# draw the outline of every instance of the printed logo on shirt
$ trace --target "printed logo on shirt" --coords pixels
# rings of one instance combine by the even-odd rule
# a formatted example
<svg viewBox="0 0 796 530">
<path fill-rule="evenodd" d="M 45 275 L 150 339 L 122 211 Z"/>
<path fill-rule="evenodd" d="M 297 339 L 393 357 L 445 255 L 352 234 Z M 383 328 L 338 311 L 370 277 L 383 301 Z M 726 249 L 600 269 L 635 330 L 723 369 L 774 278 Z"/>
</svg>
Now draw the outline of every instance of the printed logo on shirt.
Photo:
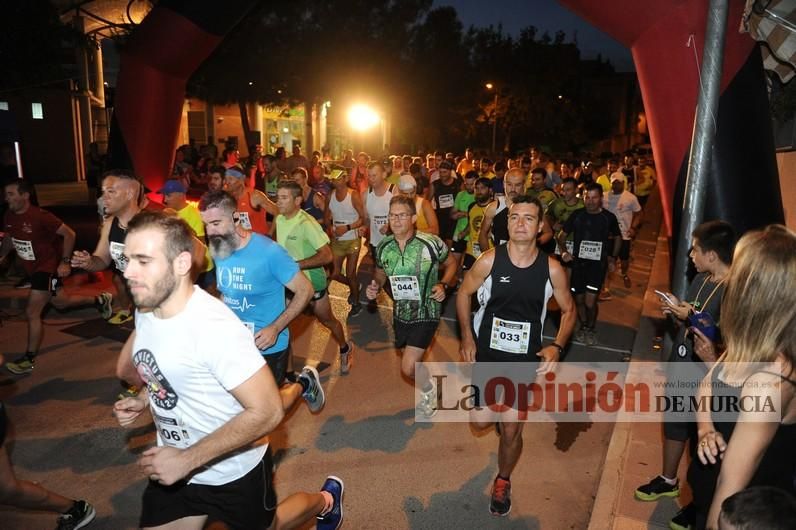
<svg viewBox="0 0 796 530">
<path fill-rule="evenodd" d="M 217 284 L 220 289 L 231 289 L 241 291 L 253 291 L 253 287 L 251 283 L 246 283 L 245 279 L 246 267 L 227 267 L 219 265 L 217 273 Z"/>
<path fill-rule="evenodd" d="M 158 407 L 167 410 L 171 410 L 175 408 L 178 402 L 179 398 L 164 375 L 159 368 L 155 358 L 151 351 L 146 349 L 142 349 L 133 354 L 133 361 L 136 367 L 138 373 L 148 390 L 151 398 Z"/>
<path fill-rule="evenodd" d="M 223 296 L 223 301 L 230 309 L 244 313 L 250 309 L 257 307 L 255 304 L 250 304 L 245 296 L 244 296 L 242 300 L 234 298 L 227 296 Z"/>
<path fill-rule="evenodd" d="M 502 283 L 510 283 L 510 276 L 500 276 L 500 278 L 499 282 Z"/>
</svg>

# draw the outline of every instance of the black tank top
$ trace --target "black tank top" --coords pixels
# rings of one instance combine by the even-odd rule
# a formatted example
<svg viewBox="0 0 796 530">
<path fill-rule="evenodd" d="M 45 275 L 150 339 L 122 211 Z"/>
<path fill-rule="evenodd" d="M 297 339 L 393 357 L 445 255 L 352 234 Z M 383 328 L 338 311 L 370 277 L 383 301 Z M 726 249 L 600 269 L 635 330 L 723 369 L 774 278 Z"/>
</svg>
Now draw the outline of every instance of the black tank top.
<svg viewBox="0 0 796 530">
<path fill-rule="evenodd" d="M 492 231 L 493 240 L 495 245 L 500 245 L 505 243 L 509 240 L 508 225 L 508 217 L 509 209 L 504 197 L 503 198 L 498 199 L 498 211 L 493 218 Z"/>
<path fill-rule="evenodd" d="M 455 226 L 455 222 L 450 218 L 450 213 L 454 205 L 455 198 L 460 188 L 460 181 L 454 178 L 450 184 L 446 185 L 440 180 L 435 181 L 434 186 L 434 197 L 437 207 L 436 211 L 440 230 L 440 234 L 443 239 L 450 237 L 453 234 L 447 234 Z"/>
<path fill-rule="evenodd" d="M 476 294 L 480 307 L 474 317 L 473 325 L 477 340 L 477 360 L 538 361 L 536 354 L 542 347 L 542 327 L 546 314 L 547 302 L 552 295 L 552 284 L 550 280 L 548 255 L 540 250 L 533 264 L 525 268 L 516 267 L 511 261 L 508 252 L 508 244 L 496 246 L 492 271 Z"/>
<path fill-rule="evenodd" d="M 780 424 L 747 487 L 758 485 L 774 486 L 792 493 L 796 492 L 793 481 L 796 470 L 796 424 Z M 715 491 L 722 463 L 720 458 L 715 465 L 702 465 L 698 458 L 693 458 L 689 468 L 687 478 L 693 492 L 693 499 L 697 512 L 697 528 L 704 528 L 706 520 Z M 718 379 L 718 370 L 714 369 L 711 375 L 714 396 L 720 395 L 724 398 L 732 398 L 736 400 L 740 397 L 742 388 L 728 385 Z M 721 433 L 725 442 L 729 442 L 737 422 L 733 421 L 718 422 L 714 420 L 714 426 L 717 432 Z M 776 373 L 784 381 L 796 386 L 796 382 Z M 692 454 L 695 454 L 697 440 L 692 440 Z"/>
<path fill-rule="evenodd" d="M 112 222 L 108 237 L 109 241 L 109 249 L 113 264 L 111 268 L 114 268 L 120 272 L 124 272 L 127 264 L 127 260 L 122 253 L 124 249 L 124 244 L 126 236 L 126 228 L 122 228 L 117 217 L 114 216 Z"/>
</svg>

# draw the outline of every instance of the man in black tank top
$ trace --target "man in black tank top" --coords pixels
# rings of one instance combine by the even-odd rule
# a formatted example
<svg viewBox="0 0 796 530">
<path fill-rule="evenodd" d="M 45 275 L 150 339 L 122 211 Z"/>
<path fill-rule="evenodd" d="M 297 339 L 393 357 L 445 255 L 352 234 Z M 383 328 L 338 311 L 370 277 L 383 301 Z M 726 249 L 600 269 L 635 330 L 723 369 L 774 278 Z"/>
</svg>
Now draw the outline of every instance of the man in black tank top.
<svg viewBox="0 0 796 530">
<path fill-rule="evenodd" d="M 461 355 L 464 362 L 511 362 L 534 363 L 537 373 L 542 374 L 553 371 L 574 326 L 576 317 L 566 273 L 558 261 L 537 248 L 536 238 L 542 229 L 543 208 L 538 199 L 518 195 L 511 205 L 508 217 L 509 242 L 482 253 L 465 277 L 456 299 L 457 314 L 462 332 Z M 510 475 L 521 454 L 523 422 L 501 420 L 499 424 L 500 434 L 498 457 L 498 475 L 494 481 L 489 511 L 494 515 L 503 516 L 509 513 L 511 507 L 510 490 Z M 561 309 L 561 322 L 555 341 L 547 346 L 542 347 L 542 329 L 546 315 L 547 302 L 552 295 Z M 477 428 L 486 428 L 495 422 L 488 408 L 479 413 L 475 410 L 470 422 Z M 471 321 L 471 296 L 477 292 L 480 306 Z M 527 374 L 527 367 L 523 367 L 522 372 Z M 526 385 L 532 381 L 521 381 Z"/>
</svg>

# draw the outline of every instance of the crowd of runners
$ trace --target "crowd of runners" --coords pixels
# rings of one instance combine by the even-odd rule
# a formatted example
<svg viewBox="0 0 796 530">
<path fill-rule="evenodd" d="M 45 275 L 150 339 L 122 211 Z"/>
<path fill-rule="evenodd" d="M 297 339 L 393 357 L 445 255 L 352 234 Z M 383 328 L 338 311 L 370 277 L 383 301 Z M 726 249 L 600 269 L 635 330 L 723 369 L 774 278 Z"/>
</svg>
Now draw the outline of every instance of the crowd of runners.
<svg viewBox="0 0 796 530">
<path fill-rule="evenodd" d="M 128 170 L 109 170 L 102 179 L 100 239 L 93 252 L 75 248 L 75 232 L 54 215 L 31 204 L 32 188 L 22 179 L 5 185 L 7 209 L 0 259 L 9 260 L 13 250 L 29 279 L 27 352 L 4 365 L 15 375 L 34 372 L 42 337 L 41 312 L 48 302 L 60 308 L 93 304 L 111 325 L 134 320 L 135 328 L 119 354 L 116 374 L 127 386 L 112 409 L 122 426 L 148 413 L 156 426 L 157 446 L 143 452 L 138 465 L 149 480 L 142 500 L 141 528 L 202 528 L 208 520 L 222 521 L 230 528 L 294 528 L 316 517 L 318 529 L 338 529 L 343 521 L 344 481 L 327 475 L 319 492 L 297 492 L 278 502 L 272 484 L 273 464 L 268 436 L 301 401 L 314 413 L 321 413 L 327 397 L 316 366 L 306 365 L 297 374 L 291 370 L 290 322 L 307 309 L 328 329 L 338 351 L 332 367 L 343 377 L 356 367 L 357 349 L 330 303 L 329 285 L 336 281 L 349 291 L 347 320 L 356 319 L 386 291 L 392 301 L 392 332 L 401 356 L 401 376 L 422 390 L 415 415 L 430 420 L 437 412 L 439 390 L 421 361 L 428 358 L 446 300 L 453 297 L 461 333 L 460 360 L 470 363 L 526 362 L 538 375 L 553 371 L 572 339 L 588 347 L 597 344 L 598 301 L 611 299 L 611 282 L 631 288 L 630 247 L 644 219 L 644 207 L 655 182 L 655 172 L 644 156 L 578 162 L 556 159 L 533 148 L 516 157 L 494 161 L 466 150 L 463 157 L 437 152 L 423 157 L 395 156 L 372 159 L 364 152 L 331 163 L 314 152 L 311 162 L 296 148 L 292 157 L 264 155 L 255 147 L 244 164 L 233 148 L 224 153 L 223 164 L 196 160 L 184 149 L 172 177 L 158 190 L 163 204 L 147 200 L 141 180 Z M 728 224 L 713 221 L 695 231 L 691 256 L 698 273 L 684 302 L 668 295 L 662 310 L 682 323 L 670 361 L 698 362 L 712 378 L 724 357 L 748 360 L 752 332 L 722 298 L 754 296 L 761 319 L 772 318 L 759 307 L 767 303 L 746 276 L 774 251 L 794 254 L 794 234 L 781 227 L 747 236 L 734 261 L 755 264 L 731 266 L 735 237 Z M 794 301 L 779 304 L 791 326 L 768 326 L 771 340 L 761 360 L 785 360 L 783 425 L 763 432 L 699 423 L 665 423 L 665 457 L 661 475 L 637 490 L 637 499 L 648 501 L 679 495 L 676 468 L 689 439 L 702 462 L 717 462 L 719 453 L 727 454 L 721 473 L 694 465 L 688 479 L 697 495 L 672 528 L 717 527 L 722 501 L 756 480 L 755 470 L 737 464 L 727 473 L 727 460 L 742 458 L 729 440 L 756 438 L 764 484 L 784 487 L 784 474 L 793 473 L 794 456 L 783 449 L 796 432 L 790 426 L 796 418 L 795 382 L 788 369 L 793 349 Z M 59 528 L 82 528 L 94 518 L 94 509 L 84 500 L 71 500 L 15 478 L 5 452 L 0 449 L 0 502 L 60 512 Z M 472 426 L 498 431 L 498 467 L 488 506 L 492 515 L 505 516 L 511 511 L 511 475 L 522 451 L 523 423 L 472 416 Z M 115 290 L 89 299 L 66 295 L 59 281 L 73 270 L 110 272 Z M 794 283 L 793 264 L 770 259 L 770 272 L 782 290 Z M 712 316 L 717 329 L 721 308 L 721 336 L 688 324 L 695 314 Z M 545 345 L 541 331 L 550 308 L 558 313 L 556 336 Z M 361 280 L 357 267 L 365 259 L 372 263 L 373 273 Z M 0 405 L 0 448 L 5 430 L 5 415 Z M 775 455 L 764 452 L 773 439 Z M 728 317 L 737 327 L 726 331 Z"/>
</svg>

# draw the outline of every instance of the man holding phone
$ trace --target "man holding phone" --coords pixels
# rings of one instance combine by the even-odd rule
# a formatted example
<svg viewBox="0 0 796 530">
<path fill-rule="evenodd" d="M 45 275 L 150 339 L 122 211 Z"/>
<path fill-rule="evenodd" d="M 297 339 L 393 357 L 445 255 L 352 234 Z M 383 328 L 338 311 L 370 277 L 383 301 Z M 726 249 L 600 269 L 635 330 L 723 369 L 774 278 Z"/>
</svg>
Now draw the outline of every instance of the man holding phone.
<svg viewBox="0 0 796 530">
<path fill-rule="evenodd" d="M 718 326 L 725 279 L 728 275 L 736 239 L 734 231 L 728 223 L 721 221 L 710 221 L 699 225 L 692 235 L 692 247 L 689 255 L 698 273 L 689 285 L 685 302 L 678 300 L 673 294 L 656 291 L 661 300 L 663 313 L 674 317 L 678 327 L 669 361 L 668 377 L 670 381 L 679 373 L 699 373 L 704 375 L 716 360 L 721 339 Z M 655 501 L 663 497 L 678 497 L 680 492 L 677 470 L 687 442 L 696 432 L 695 418 L 689 422 L 665 420 L 663 427 L 664 433 L 663 472 L 635 491 L 635 498 L 644 501 Z M 689 504 L 672 519 L 672 528 L 687 528 L 694 525 L 694 511 Z M 699 369 L 695 372 L 692 365 L 684 368 L 682 372 L 676 369 L 680 362 L 698 363 Z"/>
</svg>

